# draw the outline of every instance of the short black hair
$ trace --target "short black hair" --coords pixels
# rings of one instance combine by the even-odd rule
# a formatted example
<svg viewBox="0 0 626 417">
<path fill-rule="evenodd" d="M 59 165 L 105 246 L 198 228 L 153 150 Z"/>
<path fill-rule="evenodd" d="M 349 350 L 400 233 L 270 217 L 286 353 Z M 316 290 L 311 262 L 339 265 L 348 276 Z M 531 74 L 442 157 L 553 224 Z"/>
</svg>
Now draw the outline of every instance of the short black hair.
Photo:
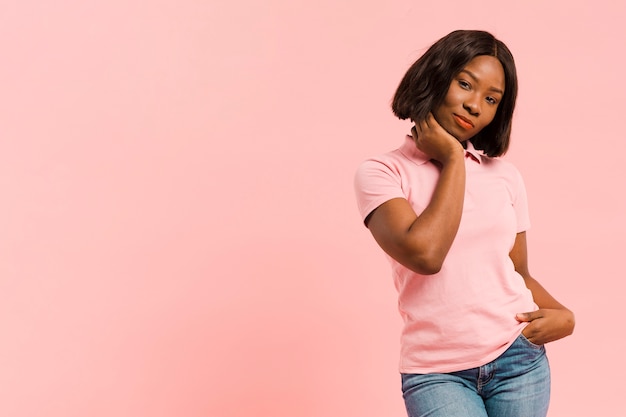
<svg viewBox="0 0 626 417">
<path fill-rule="evenodd" d="M 443 102 L 453 79 L 471 60 L 478 56 L 492 56 L 498 59 L 503 67 L 505 78 L 505 91 L 492 122 L 470 140 L 476 149 L 481 149 L 487 155 L 493 157 L 503 155 L 508 150 L 512 124 L 512 118 L 517 96 L 518 84 L 515 64 L 512 54 L 505 44 L 486 31 L 474 30 L 458 30 L 450 33 L 433 44 L 408 70 L 397 88 L 392 104 L 393 113 L 402 120 L 410 119 L 418 123 L 426 119 L 429 113 L 440 106 Z"/>
</svg>

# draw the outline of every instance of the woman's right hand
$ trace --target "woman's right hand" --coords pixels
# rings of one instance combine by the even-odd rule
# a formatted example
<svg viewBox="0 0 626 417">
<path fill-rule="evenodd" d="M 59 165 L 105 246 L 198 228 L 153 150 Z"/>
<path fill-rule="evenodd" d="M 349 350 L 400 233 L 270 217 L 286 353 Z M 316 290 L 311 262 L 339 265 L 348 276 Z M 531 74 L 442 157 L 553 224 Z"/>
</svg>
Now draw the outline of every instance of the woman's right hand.
<svg viewBox="0 0 626 417">
<path fill-rule="evenodd" d="M 456 153 L 464 153 L 463 147 L 457 139 L 449 133 L 439 124 L 430 112 L 424 121 L 415 124 L 411 131 L 415 144 L 420 150 L 433 159 L 445 165 L 449 162 L 450 158 L 454 157 Z"/>
</svg>

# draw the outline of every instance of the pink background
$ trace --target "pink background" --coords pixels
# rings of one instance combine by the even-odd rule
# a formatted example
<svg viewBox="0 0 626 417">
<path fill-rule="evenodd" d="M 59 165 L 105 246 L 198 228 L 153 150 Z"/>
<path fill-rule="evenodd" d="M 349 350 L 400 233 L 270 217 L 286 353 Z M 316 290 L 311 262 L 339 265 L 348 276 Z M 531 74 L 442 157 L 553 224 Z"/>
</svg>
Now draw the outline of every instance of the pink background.
<svg viewBox="0 0 626 417">
<path fill-rule="evenodd" d="M 625 215 L 624 57 L 625 7 L 619 1 L 429 2 L 381 1 L 152 1 L 4 0 L 0 6 L 0 193 L 0 415 L 9 417 L 160 416 L 364 417 L 404 416 L 397 366 L 400 322 L 388 264 L 358 217 L 352 190 L 352 175 L 361 159 L 395 148 L 410 125 L 393 118 L 388 105 L 403 72 L 432 42 L 456 28 L 488 29 L 508 44 L 517 59 L 521 90 L 510 158 L 524 174 L 531 204 L 530 261 L 532 274 L 578 315 L 575 335 L 549 346 L 554 384 L 550 416 L 626 416 L 623 393 L 625 343 L 623 338 Z"/>
</svg>

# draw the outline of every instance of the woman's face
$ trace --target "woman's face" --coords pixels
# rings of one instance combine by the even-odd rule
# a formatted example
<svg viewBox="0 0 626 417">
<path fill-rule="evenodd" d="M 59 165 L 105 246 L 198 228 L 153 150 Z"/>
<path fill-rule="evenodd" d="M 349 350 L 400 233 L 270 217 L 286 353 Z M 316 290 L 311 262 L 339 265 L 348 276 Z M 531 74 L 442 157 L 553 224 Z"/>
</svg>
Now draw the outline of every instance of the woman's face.
<svg viewBox="0 0 626 417">
<path fill-rule="evenodd" d="M 448 132 L 462 142 L 476 135 L 494 119 L 498 106 L 503 96 L 505 88 L 505 80 L 503 67 L 497 58 L 490 56 L 478 56 L 473 59 L 453 78 L 448 91 L 442 104 L 432 112 L 439 124 Z"/>
</svg>

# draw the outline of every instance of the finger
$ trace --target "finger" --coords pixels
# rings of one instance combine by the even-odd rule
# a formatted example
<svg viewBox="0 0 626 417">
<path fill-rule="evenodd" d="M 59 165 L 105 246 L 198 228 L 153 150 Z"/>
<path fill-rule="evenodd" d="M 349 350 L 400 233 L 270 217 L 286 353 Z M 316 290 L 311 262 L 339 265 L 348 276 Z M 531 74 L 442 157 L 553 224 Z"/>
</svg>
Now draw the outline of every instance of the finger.
<svg viewBox="0 0 626 417">
<path fill-rule="evenodd" d="M 530 316 L 528 313 L 517 313 L 515 317 L 518 322 L 527 322 L 531 321 Z"/>
<path fill-rule="evenodd" d="M 543 314 L 539 311 L 541 310 L 537 310 L 537 311 L 521 313 L 517 313 L 516 315 L 516 319 L 520 322 L 529 322 L 543 317 Z"/>
<path fill-rule="evenodd" d="M 433 113 L 428 113 L 428 114 L 425 120 L 424 121 L 427 127 L 430 128 L 432 127 L 432 122 L 434 118 L 432 114 Z"/>
<path fill-rule="evenodd" d="M 418 134 L 421 133 L 429 128 L 429 127 L 427 122 L 426 119 L 419 121 L 419 123 L 416 123 L 416 126 Z"/>
<path fill-rule="evenodd" d="M 522 332 L 527 340 L 534 344 L 539 345 L 543 344 L 539 338 L 537 337 L 536 332 Z"/>
<path fill-rule="evenodd" d="M 432 113 L 430 113 L 431 118 L 429 122 L 429 126 L 432 128 L 441 128 L 441 127 L 439 123 Z"/>
<path fill-rule="evenodd" d="M 528 325 L 522 330 L 522 334 L 529 340 L 531 340 L 533 337 L 534 333 L 530 325 Z"/>
</svg>

